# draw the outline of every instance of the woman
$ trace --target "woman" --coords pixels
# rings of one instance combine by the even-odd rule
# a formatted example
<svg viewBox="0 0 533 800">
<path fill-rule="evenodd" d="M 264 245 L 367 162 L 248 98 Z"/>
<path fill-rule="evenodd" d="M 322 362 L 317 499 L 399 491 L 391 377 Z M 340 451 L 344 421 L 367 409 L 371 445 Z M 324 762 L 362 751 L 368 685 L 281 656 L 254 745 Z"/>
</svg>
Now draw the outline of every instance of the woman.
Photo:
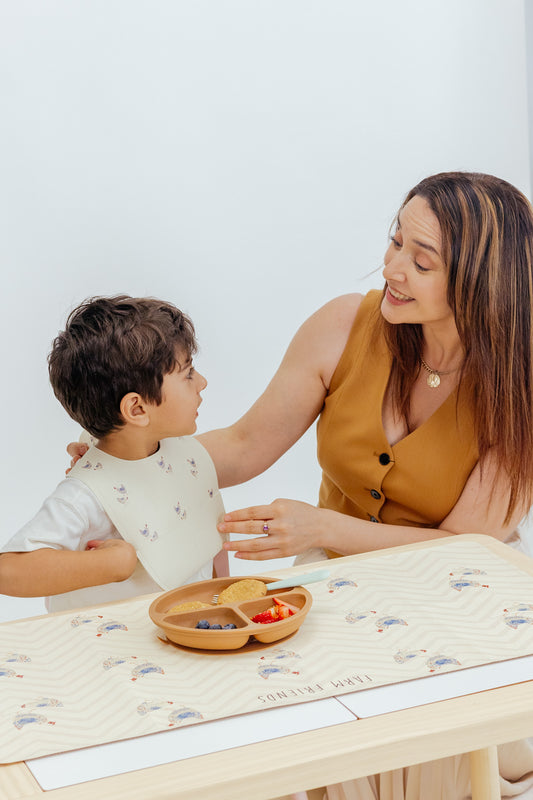
<svg viewBox="0 0 533 800">
<path fill-rule="evenodd" d="M 270 385 L 250 410 L 232 426 L 199 436 L 214 459 L 221 488 L 243 482 L 264 471 L 297 441 L 318 416 L 318 458 L 324 473 L 317 507 L 289 499 L 227 513 L 219 531 L 250 534 L 250 539 L 225 544 L 241 559 L 268 559 L 299 554 L 312 548 L 310 558 L 350 554 L 465 533 L 487 533 L 503 541 L 512 541 L 518 523 L 533 502 L 533 325 L 533 212 L 527 199 L 510 184 L 486 174 L 444 173 L 423 180 L 408 194 L 398 214 L 384 262 L 385 290 L 336 298 L 313 315 L 298 331 Z M 423 786 L 431 786 L 431 800 L 460 800 L 468 795 L 468 763 L 466 757 L 455 757 L 327 788 L 330 800 L 428 800 Z M 519 796 L 532 781 L 518 780 L 533 768 L 533 756 L 526 742 L 500 748 L 500 769 L 515 782 L 502 781 L 502 795 Z"/>
<path fill-rule="evenodd" d="M 224 545 L 242 559 L 263 559 L 298 554 L 310 547 L 313 561 L 324 547 L 329 556 L 355 553 L 469 532 L 487 533 L 505 542 L 517 537 L 516 526 L 533 502 L 533 373 L 533 214 L 528 200 L 510 184 L 483 174 L 447 173 L 425 179 L 408 194 L 400 210 L 384 261 L 384 292 L 341 297 L 324 306 L 300 328 L 269 387 L 247 414 L 230 428 L 200 436 L 215 461 L 222 486 L 238 483 L 263 471 L 286 451 L 318 416 L 318 456 L 323 472 L 318 508 L 286 499 L 228 514 L 219 530 L 265 536 Z M 432 800 L 461 800 L 469 795 L 468 756 L 457 756 L 327 788 L 329 800 L 427 800 L 429 786 Z M 533 780 L 533 754 L 527 741 L 499 747 L 502 797 L 525 795 Z"/>
<path fill-rule="evenodd" d="M 533 470 L 532 369 L 533 212 L 527 199 L 508 183 L 487 175 L 448 172 L 423 180 L 405 197 L 384 261 L 385 291 L 337 298 L 315 313 L 297 333 L 274 379 L 253 407 L 235 425 L 199 437 L 214 458 L 222 487 L 239 483 L 265 470 L 293 444 L 318 416 L 318 459 L 324 471 L 318 507 L 286 500 L 229 513 L 220 531 L 269 535 L 227 544 L 241 558 L 263 559 L 298 554 L 310 547 L 325 547 L 330 554 L 356 553 L 467 532 L 487 533 L 507 542 L 532 502 Z"/>
</svg>

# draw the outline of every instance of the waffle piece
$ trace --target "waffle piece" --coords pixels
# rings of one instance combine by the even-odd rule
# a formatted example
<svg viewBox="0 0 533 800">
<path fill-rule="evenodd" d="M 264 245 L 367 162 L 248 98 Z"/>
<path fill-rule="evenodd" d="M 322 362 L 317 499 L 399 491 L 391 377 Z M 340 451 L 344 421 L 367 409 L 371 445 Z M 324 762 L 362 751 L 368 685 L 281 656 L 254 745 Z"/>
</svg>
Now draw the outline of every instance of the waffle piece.
<svg viewBox="0 0 533 800">
<path fill-rule="evenodd" d="M 237 602 L 253 599 L 264 596 L 267 592 L 267 588 L 264 582 L 254 579 L 246 579 L 236 582 L 230 585 L 220 592 L 217 601 L 218 604 Z"/>
<path fill-rule="evenodd" d="M 188 601 L 171 607 L 167 613 L 177 613 L 211 607 L 209 604 L 201 601 Z"/>
</svg>

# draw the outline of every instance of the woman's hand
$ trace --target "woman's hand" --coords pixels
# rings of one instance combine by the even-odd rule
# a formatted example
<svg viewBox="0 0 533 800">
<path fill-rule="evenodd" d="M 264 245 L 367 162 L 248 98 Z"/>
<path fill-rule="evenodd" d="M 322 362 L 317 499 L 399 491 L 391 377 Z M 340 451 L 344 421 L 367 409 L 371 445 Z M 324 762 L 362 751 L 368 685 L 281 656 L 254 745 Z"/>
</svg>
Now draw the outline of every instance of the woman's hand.
<svg viewBox="0 0 533 800">
<path fill-rule="evenodd" d="M 321 546 L 319 539 L 323 510 L 303 502 L 285 499 L 276 499 L 272 504 L 245 508 L 226 514 L 222 523 L 217 526 L 220 533 L 231 533 L 246 534 L 257 538 L 228 542 L 223 545 L 224 549 L 235 552 L 235 557 L 241 559 L 264 560 L 296 555 L 312 547 Z"/>
<path fill-rule="evenodd" d="M 69 473 L 71 469 L 77 462 L 87 451 L 90 448 L 87 444 L 79 442 L 70 442 L 67 447 L 67 452 L 71 457 L 70 467 L 65 471 L 65 475 Z"/>
</svg>

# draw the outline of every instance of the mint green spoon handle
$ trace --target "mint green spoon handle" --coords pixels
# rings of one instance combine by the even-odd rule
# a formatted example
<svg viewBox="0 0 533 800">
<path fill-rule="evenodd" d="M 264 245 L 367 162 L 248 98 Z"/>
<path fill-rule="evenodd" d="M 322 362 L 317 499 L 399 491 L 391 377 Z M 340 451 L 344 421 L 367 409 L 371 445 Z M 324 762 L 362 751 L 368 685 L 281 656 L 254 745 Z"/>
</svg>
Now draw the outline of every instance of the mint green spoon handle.
<svg viewBox="0 0 533 800">
<path fill-rule="evenodd" d="M 316 571 L 299 575 L 292 576 L 288 578 L 266 584 L 268 591 L 275 590 L 288 587 L 292 587 L 311 583 L 324 580 L 329 576 L 330 572 L 326 569 L 321 569 Z"/>
</svg>

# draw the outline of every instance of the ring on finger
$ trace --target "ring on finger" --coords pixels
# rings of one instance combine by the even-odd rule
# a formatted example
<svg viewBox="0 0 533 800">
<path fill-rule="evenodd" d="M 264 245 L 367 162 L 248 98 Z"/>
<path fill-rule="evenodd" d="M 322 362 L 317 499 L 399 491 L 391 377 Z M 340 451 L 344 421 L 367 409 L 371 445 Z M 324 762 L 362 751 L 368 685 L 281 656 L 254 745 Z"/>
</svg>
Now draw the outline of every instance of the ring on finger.
<svg viewBox="0 0 533 800">
<path fill-rule="evenodd" d="M 269 531 L 269 526 L 267 522 L 265 521 L 262 528 L 263 532 L 268 535 Z"/>
</svg>

